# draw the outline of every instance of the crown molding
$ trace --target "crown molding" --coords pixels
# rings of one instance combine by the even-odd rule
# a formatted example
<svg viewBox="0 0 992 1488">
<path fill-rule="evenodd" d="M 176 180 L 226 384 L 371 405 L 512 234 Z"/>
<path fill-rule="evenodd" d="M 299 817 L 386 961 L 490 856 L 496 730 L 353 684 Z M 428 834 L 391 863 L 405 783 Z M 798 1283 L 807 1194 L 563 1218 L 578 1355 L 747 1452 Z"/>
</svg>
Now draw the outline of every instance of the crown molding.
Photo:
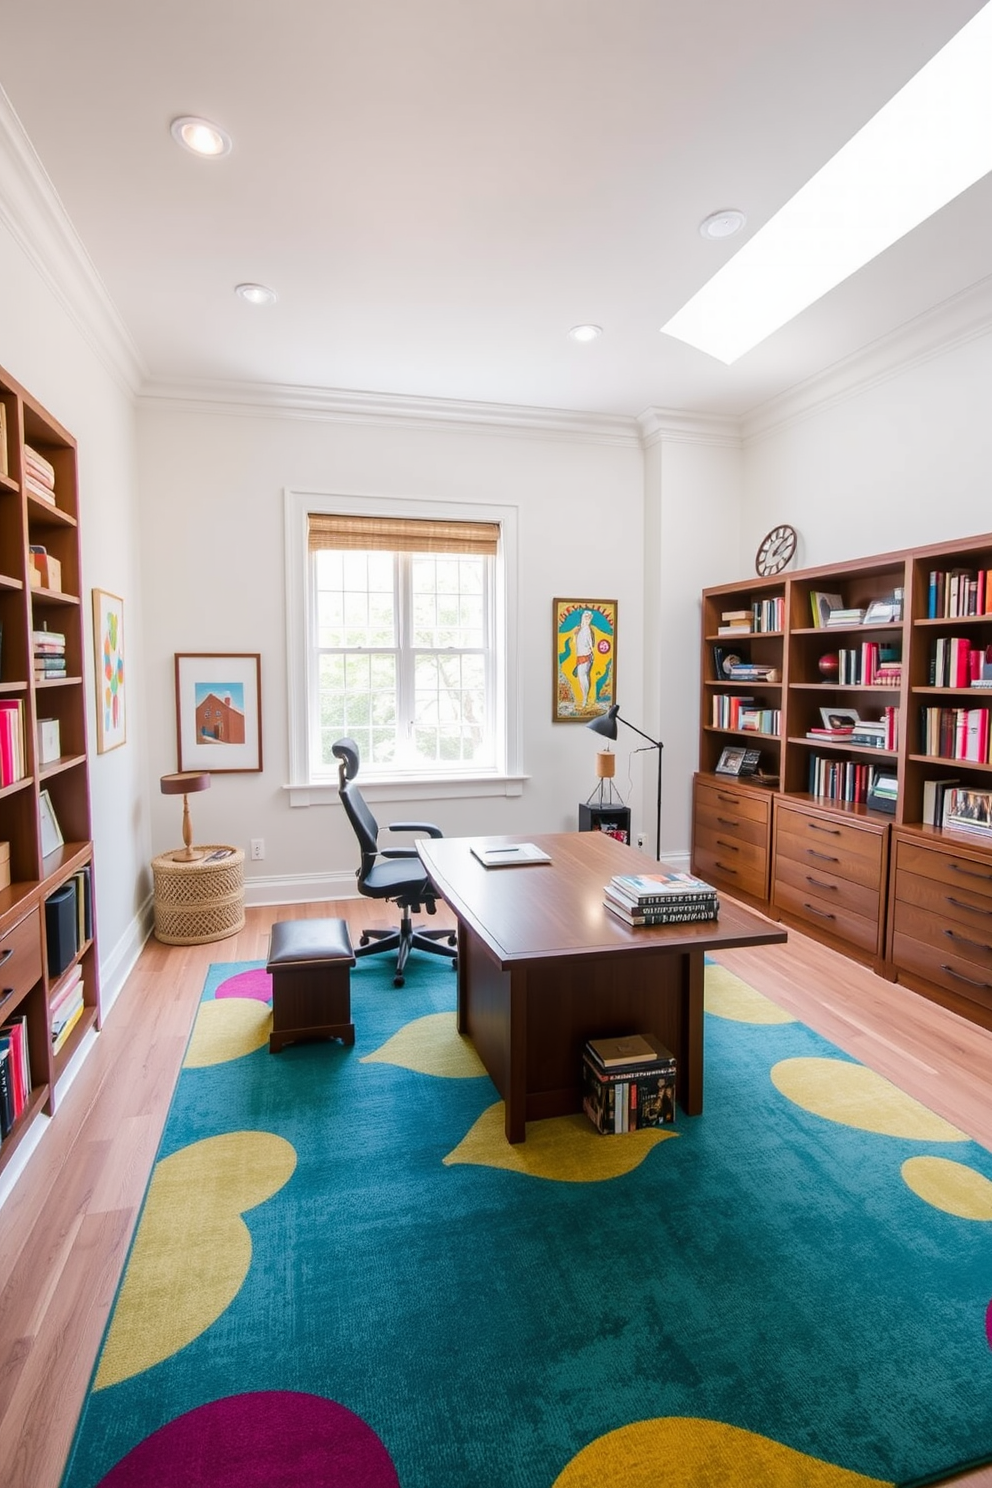
<svg viewBox="0 0 992 1488">
<path fill-rule="evenodd" d="M 735 417 L 715 415 L 678 410 L 670 410 L 652 407 L 645 410 L 636 420 L 639 429 L 642 446 L 646 448 L 659 443 L 679 443 L 702 444 L 733 449 L 741 448 L 740 420 Z"/>
<path fill-rule="evenodd" d="M 234 417 L 284 417 L 329 422 L 432 429 L 440 424 L 456 427 L 472 433 L 487 433 L 512 437 L 639 447 L 640 437 L 637 420 L 626 416 L 403 395 L 371 393 L 300 386 L 240 382 L 147 380 L 140 389 L 139 402 L 149 406 L 167 404 L 182 412 L 221 413 Z"/>
<path fill-rule="evenodd" d="M 137 349 L 72 224 L 59 197 L 4 90 L 0 86 L 0 221 L 99 360 L 128 394 L 135 394 L 145 372 Z"/>
<path fill-rule="evenodd" d="M 744 446 L 782 433 L 785 429 L 862 394 L 929 361 L 992 333 L 992 274 L 918 316 L 854 354 L 750 411 L 741 421 Z"/>
</svg>

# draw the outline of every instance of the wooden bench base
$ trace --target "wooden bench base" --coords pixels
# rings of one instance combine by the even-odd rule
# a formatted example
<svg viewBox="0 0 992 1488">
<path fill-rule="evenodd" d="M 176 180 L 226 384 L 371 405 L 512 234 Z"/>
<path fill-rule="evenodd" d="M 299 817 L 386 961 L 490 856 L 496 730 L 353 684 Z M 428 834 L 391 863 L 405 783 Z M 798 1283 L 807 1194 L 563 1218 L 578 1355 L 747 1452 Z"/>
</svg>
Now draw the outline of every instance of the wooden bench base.
<svg viewBox="0 0 992 1488">
<path fill-rule="evenodd" d="M 333 918 L 277 922 L 272 928 L 266 969 L 272 977 L 272 1029 L 269 1042 L 270 1052 L 279 1052 L 286 1044 L 306 1040 L 335 1038 L 350 1046 L 356 1041 L 350 1014 L 350 969 L 356 962 L 345 920 Z"/>
</svg>

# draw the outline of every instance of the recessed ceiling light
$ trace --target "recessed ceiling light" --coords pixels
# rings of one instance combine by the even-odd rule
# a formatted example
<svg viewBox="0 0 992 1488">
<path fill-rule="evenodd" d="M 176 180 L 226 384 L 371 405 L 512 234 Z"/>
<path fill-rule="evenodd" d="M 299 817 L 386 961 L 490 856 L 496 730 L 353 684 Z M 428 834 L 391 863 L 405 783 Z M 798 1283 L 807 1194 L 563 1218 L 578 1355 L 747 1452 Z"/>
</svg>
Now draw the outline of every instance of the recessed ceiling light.
<svg viewBox="0 0 992 1488">
<path fill-rule="evenodd" d="M 604 333 L 602 327 L 594 324 L 581 324 L 571 328 L 568 333 L 569 337 L 578 342 L 588 342 L 596 339 Z"/>
<path fill-rule="evenodd" d="M 700 224 L 699 231 L 704 238 L 718 240 L 727 238 L 739 232 L 746 223 L 746 213 L 737 209 L 724 209 L 708 215 Z"/>
<path fill-rule="evenodd" d="M 259 306 L 274 304 L 277 299 L 276 293 L 269 288 L 260 284 L 250 283 L 243 283 L 236 286 L 236 294 L 243 300 L 252 305 Z"/>
<path fill-rule="evenodd" d="M 204 157 L 215 158 L 228 154 L 231 149 L 231 139 L 222 129 L 206 120 L 195 116 L 182 116 L 172 121 L 171 133 L 176 142 L 192 153 Z"/>
<path fill-rule="evenodd" d="M 987 4 L 662 327 L 662 331 L 731 364 L 992 171 L 992 5 Z"/>
</svg>

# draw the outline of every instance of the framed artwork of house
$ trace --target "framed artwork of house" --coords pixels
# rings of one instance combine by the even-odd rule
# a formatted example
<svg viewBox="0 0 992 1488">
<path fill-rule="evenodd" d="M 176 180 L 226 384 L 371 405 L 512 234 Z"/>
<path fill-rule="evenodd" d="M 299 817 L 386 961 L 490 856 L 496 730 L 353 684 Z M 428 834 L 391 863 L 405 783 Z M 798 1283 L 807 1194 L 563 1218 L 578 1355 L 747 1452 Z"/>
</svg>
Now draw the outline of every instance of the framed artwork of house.
<svg viewBox="0 0 992 1488">
<path fill-rule="evenodd" d="M 206 770 L 214 773 L 262 771 L 260 654 L 235 654 L 175 653 L 175 667 L 178 761 L 179 771 Z"/>
</svg>

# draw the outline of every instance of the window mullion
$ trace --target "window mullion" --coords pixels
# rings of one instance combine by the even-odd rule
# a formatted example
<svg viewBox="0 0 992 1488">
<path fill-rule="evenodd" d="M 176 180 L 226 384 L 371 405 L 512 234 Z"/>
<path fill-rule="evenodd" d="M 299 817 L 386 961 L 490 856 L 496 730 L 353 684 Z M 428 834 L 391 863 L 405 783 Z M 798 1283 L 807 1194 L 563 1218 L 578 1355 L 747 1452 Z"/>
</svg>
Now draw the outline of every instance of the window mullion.
<svg viewBox="0 0 992 1488">
<path fill-rule="evenodd" d="M 399 552 L 396 556 L 397 674 L 397 748 L 399 761 L 405 763 L 413 759 L 413 725 L 414 687 L 411 641 L 413 631 L 412 618 L 412 554 Z"/>
</svg>

